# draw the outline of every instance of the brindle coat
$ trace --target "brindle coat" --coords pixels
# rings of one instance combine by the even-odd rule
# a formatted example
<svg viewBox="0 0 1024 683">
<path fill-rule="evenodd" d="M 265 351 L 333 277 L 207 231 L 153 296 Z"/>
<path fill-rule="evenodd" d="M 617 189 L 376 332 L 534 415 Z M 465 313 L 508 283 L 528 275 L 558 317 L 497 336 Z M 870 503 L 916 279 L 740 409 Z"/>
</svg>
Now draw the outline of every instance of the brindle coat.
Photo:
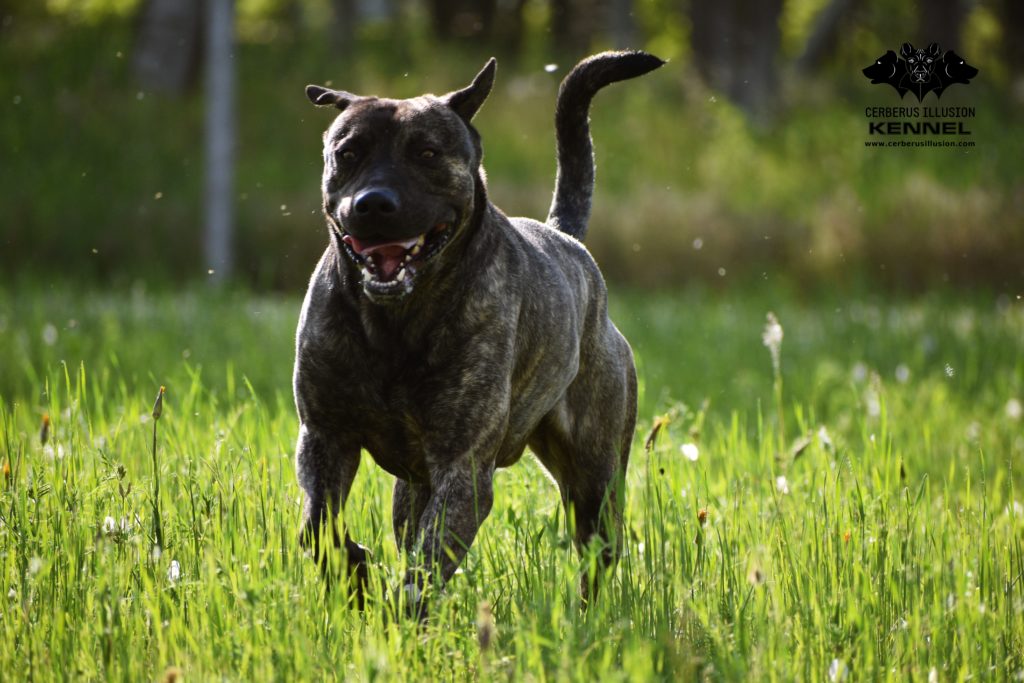
<svg viewBox="0 0 1024 683">
<path fill-rule="evenodd" d="M 311 279 L 298 326 L 294 389 L 300 424 L 295 467 L 305 499 L 302 539 L 319 555 L 321 526 L 328 525 L 335 546 L 345 545 L 350 566 L 365 572 L 365 550 L 338 530 L 334 517 L 343 508 L 364 449 L 394 477 L 393 522 L 396 539 L 412 556 L 403 588 L 418 602 L 426 575 L 447 581 L 454 573 L 491 508 L 493 471 L 516 463 L 528 445 L 557 482 L 566 509 L 574 512 L 576 546 L 600 541 L 604 565 L 614 564 L 621 550 L 622 488 L 636 416 L 636 378 L 631 348 L 608 317 L 605 285 L 597 266 L 581 242 L 589 216 L 594 170 L 587 116 L 591 99 L 606 84 L 647 73 L 663 62 L 642 52 L 602 53 L 579 63 L 560 86 L 556 117 L 559 168 L 554 201 L 546 224 L 525 218 L 509 218 L 487 200 L 480 137 L 470 122 L 492 87 L 496 63 L 491 59 L 469 87 L 440 97 L 427 95 L 402 101 L 361 96 L 311 85 L 306 90 L 312 102 L 342 110 L 324 135 L 323 202 L 331 240 Z"/>
</svg>

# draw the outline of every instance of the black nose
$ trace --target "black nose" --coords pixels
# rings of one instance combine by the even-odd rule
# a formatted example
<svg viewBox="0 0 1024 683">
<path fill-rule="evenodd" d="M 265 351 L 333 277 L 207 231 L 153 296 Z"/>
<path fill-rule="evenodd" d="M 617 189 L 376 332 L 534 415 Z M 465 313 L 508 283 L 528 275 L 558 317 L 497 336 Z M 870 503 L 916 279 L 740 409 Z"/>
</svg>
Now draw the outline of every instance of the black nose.
<svg viewBox="0 0 1024 683">
<path fill-rule="evenodd" d="M 399 201 L 397 194 L 388 188 L 374 187 L 363 190 L 356 194 L 353 205 L 356 214 L 363 216 L 392 214 L 398 211 Z"/>
</svg>

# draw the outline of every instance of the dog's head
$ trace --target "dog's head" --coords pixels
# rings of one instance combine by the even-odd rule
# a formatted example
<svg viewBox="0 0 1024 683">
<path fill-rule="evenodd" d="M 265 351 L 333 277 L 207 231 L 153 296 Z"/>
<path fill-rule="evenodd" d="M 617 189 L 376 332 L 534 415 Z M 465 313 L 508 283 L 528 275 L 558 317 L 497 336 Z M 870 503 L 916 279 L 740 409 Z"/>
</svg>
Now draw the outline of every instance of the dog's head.
<svg viewBox="0 0 1024 683">
<path fill-rule="evenodd" d="M 922 85 L 931 82 L 936 64 L 940 57 L 941 52 L 937 43 L 932 43 L 925 49 L 918 49 L 909 43 L 904 43 L 901 48 L 901 54 L 907 63 L 907 70 L 912 83 Z"/>
<path fill-rule="evenodd" d="M 957 54 L 952 50 L 948 50 L 944 55 L 942 59 L 944 73 L 950 83 L 968 84 L 978 73 L 978 69 L 967 64 L 964 59 Z"/>
<path fill-rule="evenodd" d="M 364 97 L 315 85 L 306 86 L 306 95 L 315 104 L 342 110 L 324 134 L 323 207 L 337 245 L 362 273 L 364 292 L 373 300 L 381 303 L 401 298 L 414 290 L 416 281 L 428 274 L 446 247 L 469 224 L 476 207 L 482 151 L 479 135 L 470 123 L 492 88 L 497 63 L 491 58 L 469 86 L 442 96 L 426 95 L 404 100 Z"/>
</svg>

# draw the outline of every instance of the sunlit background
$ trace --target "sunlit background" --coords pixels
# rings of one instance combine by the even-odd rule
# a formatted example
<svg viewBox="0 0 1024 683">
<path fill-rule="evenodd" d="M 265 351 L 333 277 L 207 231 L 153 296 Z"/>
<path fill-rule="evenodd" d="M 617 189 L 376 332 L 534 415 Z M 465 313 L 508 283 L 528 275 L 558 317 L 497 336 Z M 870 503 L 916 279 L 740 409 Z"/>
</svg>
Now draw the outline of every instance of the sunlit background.
<svg viewBox="0 0 1024 683">
<path fill-rule="evenodd" d="M 977 285 L 1009 293 L 1019 286 L 1024 262 L 1024 128 L 1024 48 L 1014 37 L 1024 33 L 1024 12 L 1015 0 L 922 2 L 823 0 L 706 3 L 660 0 L 513 0 L 463 1 L 339 0 L 6 0 L 0 4 L 0 268 L 4 283 L 55 280 L 104 284 L 175 284 L 207 279 L 298 293 L 326 241 L 319 196 L 320 136 L 332 114 L 309 105 L 302 88 L 312 81 L 360 93 L 405 96 L 461 88 L 492 54 L 500 59 L 497 85 L 475 123 L 482 132 L 492 199 L 509 214 L 544 217 L 555 175 L 552 115 L 557 84 L 574 62 L 595 50 L 641 47 L 670 60 L 656 75 L 603 92 L 592 110 L 599 181 L 589 245 L 611 281 L 669 288 L 699 281 L 713 287 L 777 280 L 798 286 L 877 285 L 915 291 L 938 285 Z M 965 120 L 974 148 L 868 149 L 866 107 L 918 105 L 887 86 L 871 85 L 860 70 L 905 41 L 957 49 L 981 74 L 923 105 L 975 107 L 976 117 Z M 210 250 L 222 232 L 227 251 Z"/>
</svg>

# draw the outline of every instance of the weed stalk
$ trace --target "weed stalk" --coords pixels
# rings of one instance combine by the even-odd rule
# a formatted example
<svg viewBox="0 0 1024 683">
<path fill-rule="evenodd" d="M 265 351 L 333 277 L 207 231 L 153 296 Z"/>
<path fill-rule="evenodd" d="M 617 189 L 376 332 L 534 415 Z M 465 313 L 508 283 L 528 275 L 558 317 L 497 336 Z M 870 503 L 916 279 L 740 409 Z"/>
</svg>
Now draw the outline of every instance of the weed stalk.
<svg viewBox="0 0 1024 683">
<path fill-rule="evenodd" d="M 154 480 L 153 500 L 154 514 L 153 532 L 156 546 L 162 549 L 164 547 L 160 505 L 160 477 L 157 456 L 157 446 L 158 424 L 162 411 L 165 386 L 160 386 L 154 405 L 152 414 L 153 420 L 152 453 Z"/>
</svg>

